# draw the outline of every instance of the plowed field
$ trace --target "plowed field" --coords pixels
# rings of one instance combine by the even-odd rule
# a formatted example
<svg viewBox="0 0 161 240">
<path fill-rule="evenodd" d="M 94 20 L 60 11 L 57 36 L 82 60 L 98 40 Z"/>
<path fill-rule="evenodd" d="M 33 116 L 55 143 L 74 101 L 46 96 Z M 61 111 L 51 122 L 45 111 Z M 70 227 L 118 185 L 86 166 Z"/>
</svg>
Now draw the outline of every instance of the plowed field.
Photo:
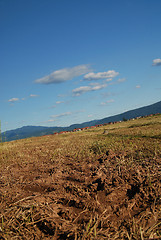
<svg viewBox="0 0 161 240">
<path fill-rule="evenodd" d="M 104 126 L 79 132 L 33 138 L 0 144 L 0 239 L 68 239 L 72 240 L 85 239 L 157 239 L 161 239 L 161 124 L 161 115 Z"/>
</svg>

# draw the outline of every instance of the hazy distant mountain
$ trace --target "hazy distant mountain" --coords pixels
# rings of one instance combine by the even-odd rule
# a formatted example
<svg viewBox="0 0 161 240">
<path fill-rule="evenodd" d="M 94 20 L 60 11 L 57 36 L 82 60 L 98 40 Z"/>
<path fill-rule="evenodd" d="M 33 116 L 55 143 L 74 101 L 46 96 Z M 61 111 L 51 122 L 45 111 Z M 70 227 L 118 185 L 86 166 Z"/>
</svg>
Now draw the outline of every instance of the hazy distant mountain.
<svg viewBox="0 0 161 240">
<path fill-rule="evenodd" d="M 135 118 L 140 116 L 144 116 L 152 114 L 161 113 L 161 101 L 154 104 L 136 109 L 132 110 L 113 116 L 105 118 L 99 120 L 95 120 L 78 124 L 74 124 L 70 126 L 66 127 L 52 127 L 32 126 L 24 126 L 24 127 L 13 130 L 7 131 L 3 133 L 2 134 L 3 141 L 9 141 L 26 138 L 36 136 L 41 136 L 49 134 L 53 134 L 55 132 L 66 131 L 70 131 L 76 128 L 81 128 L 95 125 L 102 124 L 110 122 L 121 121 L 124 119 L 130 119 Z"/>
<path fill-rule="evenodd" d="M 20 139 L 36 136 L 41 136 L 49 134 L 51 134 L 55 131 L 59 131 L 62 129 L 59 127 L 55 127 L 49 128 L 51 127 L 34 126 L 25 126 L 14 130 L 10 130 L 3 133 L 2 134 L 3 141 L 10 141 Z"/>
<path fill-rule="evenodd" d="M 159 102 L 158 102 L 154 104 L 147 106 L 132 110 L 125 112 L 121 114 L 116 115 L 111 117 L 103 118 L 105 119 L 98 120 L 96 124 L 103 124 L 109 122 L 120 121 L 124 119 L 130 119 L 135 118 L 140 116 L 144 116 L 152 114 L 161 113 L 161 101 Z"/>
</svg>

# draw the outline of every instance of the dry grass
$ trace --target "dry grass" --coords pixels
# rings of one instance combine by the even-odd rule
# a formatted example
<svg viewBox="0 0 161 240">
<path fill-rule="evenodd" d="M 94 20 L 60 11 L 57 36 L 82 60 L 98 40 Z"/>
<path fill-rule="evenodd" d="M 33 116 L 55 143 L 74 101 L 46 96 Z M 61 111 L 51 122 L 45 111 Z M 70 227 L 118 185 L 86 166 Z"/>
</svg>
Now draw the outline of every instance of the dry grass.
<svg viewBox="0 0 161 240">
<path fill-rule="evenodd" d="M 80 132 L 49 136 L 32 138 L 0 144 L 0 239 L 69 239 L 73 240 L 84 239 L 161 239 L 161 203 L 160 199 L 161 189 L 161 171 L 160 167 L 161 159 L 161 115 L 150 117 L 114 124 L 87 130 Z"/>
</svg>

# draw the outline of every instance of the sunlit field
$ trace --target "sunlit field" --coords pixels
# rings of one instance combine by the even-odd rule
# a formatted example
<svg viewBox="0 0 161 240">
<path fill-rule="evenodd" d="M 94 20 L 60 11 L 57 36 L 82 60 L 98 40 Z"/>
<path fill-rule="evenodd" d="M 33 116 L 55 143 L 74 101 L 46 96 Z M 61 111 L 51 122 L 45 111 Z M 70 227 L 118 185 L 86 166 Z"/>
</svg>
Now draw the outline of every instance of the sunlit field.
<svg viewBox="0 0 161 240">
<path fill-rule="evenodd" d="M 72 240 L 85 239 L 137 239 L 161 239 L 161 161 L 161 115 L 151 116 L 88 129 L 81 131 L 41 137 L 36 137 L 4 143 L 0 143 L 0 239 L 68 239 Z"/>
</svg>

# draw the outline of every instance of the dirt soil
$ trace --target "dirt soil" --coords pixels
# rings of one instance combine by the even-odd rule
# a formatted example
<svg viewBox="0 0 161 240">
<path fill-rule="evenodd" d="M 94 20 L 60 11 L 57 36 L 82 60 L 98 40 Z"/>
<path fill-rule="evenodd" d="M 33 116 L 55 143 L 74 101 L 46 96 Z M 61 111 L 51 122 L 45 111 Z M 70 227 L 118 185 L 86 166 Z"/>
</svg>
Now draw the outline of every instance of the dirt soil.
<svg viewBox="0 0 161 240">
<path fill-rule="evenodd" d="M 121 153 L 120 155 L 109 149 L 104 153 L 99 155 L 92 155 L 87 158 L 77 160 L 67 154 L 60 155 L 59 160 L 54 160 L 49 157 L 39 161 L 21 162 L 17 161 L 0 170 L 0 239 L 72 239 L 160 239 L 161 211 L 161 202 L 160 198 L 161 188 L 161 174 L 160 163 L 161 159 L 157 158 L 153 159 L 145 159 L 142 163 L 128 164 L 123 162 L 120 164 L 119 160 L 123 159 Z M 40 150 L 42 146 L 38 145 L 33 151 Z M 124 158 L 129 157 L 124 152 Z"/>
</svg>

